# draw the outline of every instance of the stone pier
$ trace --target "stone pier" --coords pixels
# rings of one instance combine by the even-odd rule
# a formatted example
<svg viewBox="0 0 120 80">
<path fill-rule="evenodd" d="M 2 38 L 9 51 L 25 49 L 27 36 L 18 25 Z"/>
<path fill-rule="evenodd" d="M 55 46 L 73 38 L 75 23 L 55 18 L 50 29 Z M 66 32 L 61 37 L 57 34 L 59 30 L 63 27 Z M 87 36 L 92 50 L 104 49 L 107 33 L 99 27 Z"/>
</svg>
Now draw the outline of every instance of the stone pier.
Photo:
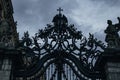
<svg viewBox="0 0 120 80">
<path fill-rule="evenodd" d="M 10 80 L 11 67 L 12 63 L 10 59 L 4 59 L 0 61 L 0 80 Z"/>
</svg>

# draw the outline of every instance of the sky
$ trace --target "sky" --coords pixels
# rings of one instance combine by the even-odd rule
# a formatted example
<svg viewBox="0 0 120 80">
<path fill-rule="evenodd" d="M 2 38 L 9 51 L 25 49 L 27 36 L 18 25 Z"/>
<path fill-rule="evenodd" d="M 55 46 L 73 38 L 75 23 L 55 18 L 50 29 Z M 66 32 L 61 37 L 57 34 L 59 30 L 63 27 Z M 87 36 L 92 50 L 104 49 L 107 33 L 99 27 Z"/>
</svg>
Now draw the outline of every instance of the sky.
<svg viewBox="0 0 120 80">
<path fill-rule="evenodd" d="M 60 6 L 63 10 L 63 12 L 62 13 L 68 18 L 69 24 L 74 24 L 76 28 L 80 31 L 82 31 L 85 36 L 88 36 L 90 32 L 91 33 L 94 34 L 97 39 L 104 41 L 105 37 L 104 29 L 105 30 L 107 26 L 107 20 L 112 20 L 113 22 L 113 24 L 118 23 L 117 18 L 119 15 L 120 17 L 120 0 L 12 0 L 14 11 L 14 20 L 17 21 L 17 31 L 19 32 L 19 36 L 21 37 L 25 31 L 29 31 L 30 35 L 33 36 L 37 31 L 38 33 L 38 29 L 44 29 L 46 26 L 46 24 L 52 23 L 52 20 L 55 15 L 58 14 L 57 10 Z"/>
</svg>

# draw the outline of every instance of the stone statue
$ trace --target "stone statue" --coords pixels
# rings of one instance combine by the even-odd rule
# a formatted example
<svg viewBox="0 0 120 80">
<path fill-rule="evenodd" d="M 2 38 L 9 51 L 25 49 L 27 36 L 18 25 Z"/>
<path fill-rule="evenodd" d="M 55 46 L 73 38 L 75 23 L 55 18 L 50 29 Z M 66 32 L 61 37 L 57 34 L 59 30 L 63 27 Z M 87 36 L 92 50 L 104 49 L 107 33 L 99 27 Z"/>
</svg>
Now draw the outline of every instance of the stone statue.
<svg viewBox="0 0 120 80">
<path fill-rule="evenodd" d="M 118 24 L 115 24 L 116 29 L 119 31 L 120 31 L 120 17 L 117 17 L 118 21 Z"/>
<path fill-rule="evenodd" d="M 117 17 L 117 18 L 119 22 L 120 25 L 120 17 Z"/>
<path fill-rule="evenodd" d="M 106 35 L 105 41 L 108 43 L 108 47 L 110 47 L 111 48 L 120 46 L 120 41 L 118 31 L 119 31 L 117 27 L 114 25 L 113 25 L 111 20 L 107 20 L 108 27 L 107 27 L 105 31 Z"/>
</svg>

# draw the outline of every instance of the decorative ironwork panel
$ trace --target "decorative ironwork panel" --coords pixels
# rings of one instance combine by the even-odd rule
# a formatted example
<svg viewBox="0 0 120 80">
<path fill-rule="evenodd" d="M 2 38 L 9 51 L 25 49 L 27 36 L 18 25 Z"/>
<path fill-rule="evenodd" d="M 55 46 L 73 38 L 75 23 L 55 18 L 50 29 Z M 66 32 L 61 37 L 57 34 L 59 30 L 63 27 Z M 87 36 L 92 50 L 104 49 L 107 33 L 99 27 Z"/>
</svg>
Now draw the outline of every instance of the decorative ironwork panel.
<svg viewBox="0 0 120 80">
<path fill-rule="evenodd" d="M 15 67 L 14 76 L 16 76 L 16 78 L 21 77 L 22 77 L 25 79 L 37 79 L 41 77 L 42 76 L 46 77 L 46 80 L 86 80 L 90 79 L 93 80 L 98 79 L 102 79 L 104 78 L 104 74 L 96 68 L 96 61 L 98 61 L 100 56 L 105 48 L 105 45 L 100 41 L 95 38 L 94 35 L 89 33 L 89 38 L 87 38 L 83 35 L 81 31 L 77 31 L 77 29 L 73 26 L 75 25 L 69 25 L 66 16 L 61 13 L 61 11 L 64 11 L 60 8 L 58 9 L 59 13 L 53 18 L 52 22 L 54 23 L 50 24 L 47 24 L 47 28 L 46 26 L 45 29 L 41 29 L 36 33 L 34 37 L 30 38 L 28 32 L 25 32 L 21 42 L 18 48 L 20 52 L 19 53 L 21 54 L 20 59 L 22 60 L 18 61 L 21 65 L 22 66 L 19 66 Z"/>
</svg>

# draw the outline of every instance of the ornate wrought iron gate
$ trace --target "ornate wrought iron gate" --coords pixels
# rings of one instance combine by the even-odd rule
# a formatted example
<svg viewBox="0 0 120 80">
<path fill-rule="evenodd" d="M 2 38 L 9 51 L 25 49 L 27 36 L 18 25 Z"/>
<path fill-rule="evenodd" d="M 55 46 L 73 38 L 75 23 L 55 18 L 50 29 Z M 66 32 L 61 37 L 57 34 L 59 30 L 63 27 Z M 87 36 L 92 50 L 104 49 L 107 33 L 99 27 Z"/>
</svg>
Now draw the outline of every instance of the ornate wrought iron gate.
<svg viewBox="0 0 120 80">
<path fill-rule="evenodd" d="M 44 31 L 43 29 L 39 30 L 39 32 L 35 34 L 35 37 L 30 38 L 28 32 L 25 32 L 21 42 L 18 48 L 19 54 L 19 59 L 16 60 L 16 57 L 13 64 L 16 65 L 13 69 L 14 79 L 20 78 L 21 77 L 26 80 L 39 80 L 37 79 L 43 80 L 41 79 L 50 80 L 94 80 L 98 79 L 99 80 L 104 79 L 104 73 L 96 66 L 96 62 L 99 61 L 100 57 L 100 56 L 105 48 L 104 44 L 100 41 L 99 41 L 91 34 L 89 34 L 89 38 L 87 38 L 83 35 L 81 31 L 77 31 L 77 29 L 73 26 L 75 25 L 69 25 L 66 16 L 61 13 L 62 9 L 61 8 L 57 10 L 60 12 L 53 18 L 53 24 L 48 24 L 47 27 L 45 27 Z"/>
</svg>

